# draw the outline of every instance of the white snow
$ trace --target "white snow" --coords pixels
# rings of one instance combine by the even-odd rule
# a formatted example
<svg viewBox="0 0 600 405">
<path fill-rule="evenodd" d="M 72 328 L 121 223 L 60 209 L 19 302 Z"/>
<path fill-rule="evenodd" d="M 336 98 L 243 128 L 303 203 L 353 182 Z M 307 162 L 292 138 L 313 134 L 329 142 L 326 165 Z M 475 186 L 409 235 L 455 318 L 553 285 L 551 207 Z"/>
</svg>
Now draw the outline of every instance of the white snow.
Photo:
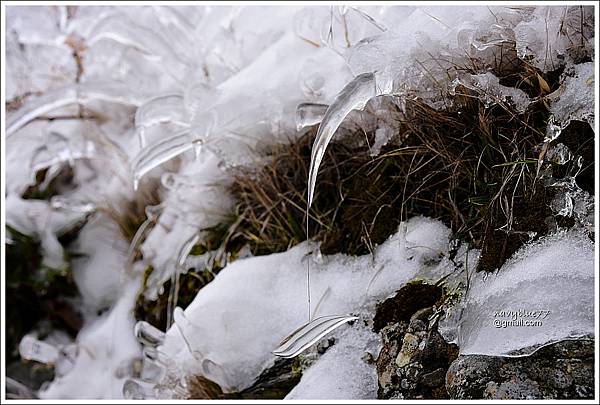
<svg viewBox="0 0 600 405">
<path fill-rule="evenodd" d="M 121 398 L 123 384 L 126 377 L 132 373 L 133 361 L 140 356 L 140 346 L 133 335 L 134 321 L 132 311 L 139 286 L 140 279 L 129 279 L 124 282 L 119 293 L 119 297 L 110 311 L 92 320 L 88 320 L 86 325 L 79 333 L 75 342 L 78 348 L 78 355 L 72 369 L 66 375 L 56 378 L 45 391 L 39 393 L 41 399 L 100 399 Z"/>
<path fill-rule="evenodd" d="M 121 285 L 126 277 L 125 268 L 125 253 L 128 246 L 121 236 L 116 225 L 105 215 L 100 214 L 91 219 L 82 229 L 79 236 L 70 249 L 79 255 L 71 261 L 73 277 L 78 289 L 82 296 L 87 311 L 93 311 L 106 308 L 116 301 L 121 291 Z"/>
<path fill-rule="evenodd" d="M 379 350 L 379 336 L 358 321 L 358 325 L 348 326 L 336 333 L 336 343 L 321 356 L 318 361 L 304 372 L 300 381 L 288 394 L 284 399 L 289 400 L 303 400 L 312 399 L 316 400 L 341 399 L 373 399 L 377 397 L 378 382 L 376 370 L 373 365 L 367 363 L 369 357 L 371 362 L 377 357 Z"/>
<path fill-rule="evenodd" d="M 310 250 L 305 242 L 284 253 L 238 260 L 221 271 L 213 282 L 205 287 L 184 312 L 190 325 L 181 325 L 192 348 L 188 348 L 177 327 L 170 328 L 160 350 L 189 372 L 202 374 L 220 384 L 225 390 L 234 391 L 249 386 L 262 370 L 273 362 L 274 357 L 271 353 L 282 339 L 307 320 L 306 289 L 306 262 Z M 377 302 L 392 294 L 414 276 L 435 281 L 454 269 L 447 261 L 431 266 L 423 264 L 428 260 L 447 253 L 449 229 L 437 221 L 418 217 L 409 220 L 401 230 L 376 249 L 374 258 L 369 255 L 353 257 L 340 254 L 311 260 L 311 280 L 314 309 L 318 306 L 315 316 L 372 313 Z M 201 354 L 199 358 L 192 355 L 189 349 Z"/>
<path fill-rule="evenodd" d="M 594 245 L 585 233 L 580 231 L 568 231 L 548 236 L 535 243 L 523 247 L 495 274 L 486 276 L 478 273 L 467 293 L 457 325 L 457 343 L 462 354 L 509 355 L 520 349 L 544 344 L 565 339 L 594 334 Z"/>
</svg>

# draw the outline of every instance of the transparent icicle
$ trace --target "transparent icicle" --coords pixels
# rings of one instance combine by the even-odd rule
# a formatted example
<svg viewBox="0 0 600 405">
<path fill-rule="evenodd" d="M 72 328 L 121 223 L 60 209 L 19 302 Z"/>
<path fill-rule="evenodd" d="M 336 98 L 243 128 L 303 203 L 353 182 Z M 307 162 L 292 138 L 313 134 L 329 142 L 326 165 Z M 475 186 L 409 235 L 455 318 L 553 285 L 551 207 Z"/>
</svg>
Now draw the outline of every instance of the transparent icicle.
<svg viewBox="0 0 600 405">
<path fill-rule="evenodd" d="M 136 110 L 135 121 L 136 132 L 142 148 L 146 146 L 145 133 L 147 128 L 160 123 L 172 123 L 183 126 L 189 126 L 185 116 L 185 107 L 183 101 L 183 96 L 179 94 L 168 94 L 153 98 L 143 104 Z"/>
<path fill-rule="evenodd" d="M 123 395 L 125 399 L 136 400 L 155 398 L 154 382 L 149 382 L 138 379 L 129 379 L 124 382 L 123 388 Z"/>
<path fill-rule="evenodd" d="M 179 282 L 180 274 L 184 272 L 186 260 L 193 247 L 197 244 L 200 239 L 200 233 L 195 233 L 183 243 L 178 253 L 175 265 L 175 270 L 171 277 L 171 285 L 167 305 L 167 326 L 170 327 L 172 323 L 172 319 L 174 318 L 174 313 L 177 307 L 179 288 Z"/>
<path fill-rule="evenodd" d="M 146 236 L 151 227 L 155 222 L 162 211 L 164 207 L 163 203 L 157 205 L 151 206 L 146 206 L 145 209 L 146 219 L 140 226 L 137 230 L 129 246 L 127 256 L 127 269 L 131 266 L 133 262 L 135 257 L 135 253 L 137 252 L 142 241 Z"/>
<path fill-rule="evenodd" d="M 291 358 L 296 356 L 316 342 L 328 333 L 345 323 L 359 319 L 355 316 L 337 316 L 325 316 L 317 318 L 299 328 L 283 340 L 280 344 L 278 348 L 273 351 L 273 354 L 285 358 Z"/>
<path fill-rule="evenodd" d="M 134 160 L 133 164 L 134 190 L 137 190 L 140 179 L 151 170 L 163 163 L 185 152 L 193 147 L 192 139 L 187 129 L 172 137 L 147 147 L 142 150 Z"/>
<path fill-rule="evenodd" d="M 184 270 L 183 266 L 193 247 L 199 242 L 200 238 L 200 234 L 196 233 L 185 242 L 182 246 L 178 254 L 177 259 L 176 265 L 178 270 Z"/>
<path fill-rule="evenodd" d="M 83 104 L 92 100 L 97 100 L 128 105 L 139 105 L 142 99 L 131 90 L 119 83 L 99 82 L 97 83 L 91 82 L 73 85 L 47 92 L 47 93 L 27 103 L 7 119 L 6 134 L 8 138 L 21 128 L 31 121 L 58 108 L 78 103 Z"/>
<path fill-rule="evenodd" d="M 150 347 L 155 347 L 161 345 L 164 341 L 165 337 L 165 333 L 145 321 L 138 321 L 135 325 L 134 330 L 134 334 L 137 340 L 145 346 Z"/>
<path fill-rule="evenodd" d="M 327 147 L 334 135 L 336 131 L 348 114 L 353 110 L 358 109 L 362 109 L 370 99 L 376 96 L 375 76 L 371 73 L 364 73 L 357 76 L 342 89 L 328 109 L 319 127 L 312 149 L 308 185 L 308 208 L 312 205 L 317 176 L 319 167 Z"/>
</svg>

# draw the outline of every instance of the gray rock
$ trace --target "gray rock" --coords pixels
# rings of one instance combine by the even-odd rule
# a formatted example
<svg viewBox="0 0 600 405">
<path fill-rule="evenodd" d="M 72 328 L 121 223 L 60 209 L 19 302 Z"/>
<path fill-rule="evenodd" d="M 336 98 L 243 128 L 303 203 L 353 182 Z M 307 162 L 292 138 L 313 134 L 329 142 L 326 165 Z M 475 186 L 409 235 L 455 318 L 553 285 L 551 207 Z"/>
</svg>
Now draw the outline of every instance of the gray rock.
<svg viewBox="0 0 600 405">
<path fill-rule="evenodd" d="M 530 356 L 513 358 L 476 355 L 459 356 L 451 365 L 446 374 L 446 388 L 452 399 L 477 399 L 481 398 L 498 399 L 592 399 L 594 395 L 594 343 L 592 339 L 559 342 L 542 348 Z"/>
</svg>

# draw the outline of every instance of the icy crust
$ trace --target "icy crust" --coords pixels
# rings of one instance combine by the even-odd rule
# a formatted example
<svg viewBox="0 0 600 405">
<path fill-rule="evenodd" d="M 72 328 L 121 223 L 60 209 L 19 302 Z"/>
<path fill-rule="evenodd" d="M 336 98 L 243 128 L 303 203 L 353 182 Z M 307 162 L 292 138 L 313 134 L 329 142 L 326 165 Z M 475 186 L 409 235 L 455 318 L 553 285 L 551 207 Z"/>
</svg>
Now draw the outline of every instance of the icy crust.
<svg viewBox="0 0 600 405">
<path fill-rule="evenodd" d="M 447 253 L 449 229 L 437 221 L 419 217 L 405 223 L 406 227 L 377 248 L 374 256 L 349 257 L 341 254 L 314 258 L 305 242 L 286 252 L 236 261 L 221 271 L 214 281 L 202 289 L 185 311 L 186 324 L 173 327 L 167 332 L 165 343 L 159 349 L 189 374 L 200 374 L 217 382 L 225 391 L 234 391 L 249 386 L 262 370 L 274 361 L 272 351 L 283 338 L 307 320 L 306 291 L 306 260 L 310 260 L 314 316 L 350 313 L 372 313 L 376 303 L 394 292 L 409 280 L 418 277 L 436 281 L 455 268 L 447 261 L 438 259 Z M 181 334 L 181 329 L 185 334 L 189 347 Z M 352 338 L 342 345 L 352 345 Z"/>
<path fill-rule="evenodd" d="M 462 313 L 456 320 L 456 343 L 460 346 L 460 354 L 480 354 L 498 356 L 523 355 L 530 354 L 533 348 L 564 339 L 594 335 L 594 246 L 584 231 L 574 230 L 548 236 L 523 248 L 495 274 L 489 275 L 477 274 L 469 288 L 462 306 Z"/>
<path fill-rule="evenodd" d="M 419 98 L 437 108 L 443 107 L 443 94 L 452 88 L 452 83 L 461 67 L 468 66 L 478 74 L 485 74 L 501 56 L 499 51 L 504 43 L 510 43 L 512 39 L 512 29 L 522 17 L 521 13 L 504 7 L 475 7 L 467 9 L 454 7 L 425 7 L 416 9 L 404 20 L 382 34 L 364 39 L 348 50 L 345 56 L 348 64 L 354 75 L 369 72 L 374 73 L 379 94 L 394 94 L 402 97 Z M 478 62 L 473 65 L 473 59 Z"/>
</svg>

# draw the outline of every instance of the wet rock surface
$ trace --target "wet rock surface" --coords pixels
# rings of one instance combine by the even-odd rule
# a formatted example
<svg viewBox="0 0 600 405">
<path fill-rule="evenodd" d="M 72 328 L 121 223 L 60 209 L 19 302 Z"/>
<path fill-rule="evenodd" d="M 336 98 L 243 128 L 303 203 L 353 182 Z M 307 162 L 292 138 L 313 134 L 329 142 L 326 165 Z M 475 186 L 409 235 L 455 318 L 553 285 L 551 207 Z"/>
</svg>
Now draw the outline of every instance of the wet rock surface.
<svg viewBox="0 0 600 405">
<path fill-rule="evenodd" d="M 594 339 L 558 342 L 540 349 L 531 356 L 513 358 L 478 355 L 459 356 L 451 365 L 446 375 L 446 389 L 452 399 L 592 399 L 594 395 Z"/>
</svg>

